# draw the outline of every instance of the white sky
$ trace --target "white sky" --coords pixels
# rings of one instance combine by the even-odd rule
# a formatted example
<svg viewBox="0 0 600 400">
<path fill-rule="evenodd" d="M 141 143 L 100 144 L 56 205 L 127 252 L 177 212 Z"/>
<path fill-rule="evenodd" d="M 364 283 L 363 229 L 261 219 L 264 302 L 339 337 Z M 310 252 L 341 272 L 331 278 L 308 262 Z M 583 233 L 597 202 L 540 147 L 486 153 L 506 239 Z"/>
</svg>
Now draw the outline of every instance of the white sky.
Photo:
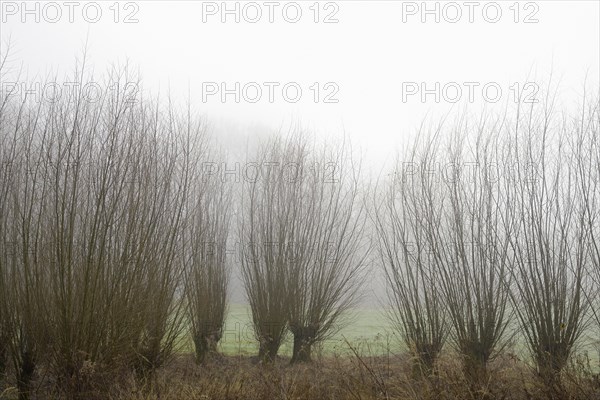
<svg viewBox="0 0 600 400">
<path fill-rule="evenodd" d="M 265 2 L 227 2 L 228 9 L 239 7 L 239 24 L 232 13 L 222 22 L 223 3 L 198 1 L 149 1 L 123 2 L 97 1 L 102 14 L 97 22 L 93 22 L 96 6 L 90 2 L 75 2 L 70 23 L 69 5 L 64 2 L 27 2 L 27 9 L 35 11 L 28 15 L 21 2 L 1 1 L 0 37 L 3 44 L 11 40 L 13 61 L 22 63 L 29 77 L 44 76 L 57 71 L 72 70 L 87 41 L 89 63 L 100 73 L 111 63 L 122 64 L 126 61 L 142 76 L 144 89 L 165 93 L 168 87 L 176 99 L 186 100 L 189 90 L 194 105 L 221 134 L 225 143 L 240 143 L 240 138 L 297 122 L 320 135 L 336 135 L 343 131 L 366 151 L 368 159 L 377 162 L 393 156 L 393 149 L 409 135 L 427 114 L 436 115 L 449 109 L 455 93 L 453 88 L 436 103 L 433 94 L 428 95 L 423 103 L 419 93 L 402 99 L 403 82 L 426 83 L 428 89 L 454 82 L 463 89 L 462 100 L 468 100 L 469 90 L 463 82 L 476 82 L 474 97 L 476 103 L 481 103 L 483 85 L 491 83 L 502 89 L 501 105 L 512 98 L 516 82 L 529 94 L 534 86 L 523 87 L 528 82 L 544 86 L 551 70 L 567 101 L 576 100 L 582 91 L 586 74 L 592 87 L 598 88 L 600 49 L 600 9 L 598 1 L 524 1 L 474 2 L 427 2 L 426 7 L 432 11 L 438 6 L 439 24 L 435 14 L 423 15 L 423 2 L 383 1 L 351 1 L 319 2 L 319 23 L 315 23 L 314 1 L 299 1 L 302 16 L 297 24 L 288 22 L 283 18 L 294 19 L 296 6 L 287 1 L 275 2 L 272 7 Z M 223 103 L 218 92 L 202 101 L 203 85 L 213 82 L 232 88 L 256 81 L 264 92 L 257 104 L 245 101 L 243 95 L 239 105 L 230 94 Z M 294 104 L 283 99 L 282 86 L 290 82 L 297 83 L 303 92 L 299 102 Z M 337 104 L 314 103 L 314 82 L 319 82 L 321 99 L 337 87 Z M 277 82 L 273 103 L 269 102 L 269 89 L 263 82 Z M 258 23 L 250 23 L 258 8 L 263 14 Z M 497 7 L 503 12 L 498 23 L 486 22 L 495 18 Z M 322 22 L 331 12 L 338 23 Z M 463 16 L 455 23 L 450 22 L 459 9 Z M 123 23 L 128 15 L 138 22 Z M 58 9 L 63 15 L 53 24 Z M 254 97 L 254 90 L 251 85 L 247 96 Z M 269 22 L 269 10 L 273 10 L 273 23 Z M 524 23 L 528 17 L 538 23 Z M 293 87 L 287 94 L 294 96 Z"/>
</svg>

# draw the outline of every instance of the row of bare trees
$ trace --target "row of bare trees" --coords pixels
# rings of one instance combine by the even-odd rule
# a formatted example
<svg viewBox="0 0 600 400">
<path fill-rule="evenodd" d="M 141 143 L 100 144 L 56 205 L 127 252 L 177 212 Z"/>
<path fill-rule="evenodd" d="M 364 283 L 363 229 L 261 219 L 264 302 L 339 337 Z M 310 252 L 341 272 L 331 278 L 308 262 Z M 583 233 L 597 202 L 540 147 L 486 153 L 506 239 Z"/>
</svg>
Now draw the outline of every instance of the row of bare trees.
<svg viewBox="0 0 600 400">
<path fill-rule="evenodd" d="M 517 109 L 514 117 L 482 118 L 474 124 L 466 118 L 459 118 L 449 128 L 442 123 L 435 129 L 420 133 L 417 140 L 398 164 L 394 175 L 376 191 L 374 218 L 379 240 L 380 258 L 384 268 L 391 305 L 389 316 L 416 357 L 416 371 L 427 376 L 435 372 L 435 361 L 447 340 L 462 357 L 465 375 L 478 391 L 490 380 L 487 366 L 520 332 L 536 366 L 540 378 L 553 395 L 561 391 L 561 373 L 590 323 L 590 317 L 596 317 L 598 280 L 598 212 L 600 149 L 598 139 L 600 122 L 599 103 L 595 100 L 584 104 L 580 115 L 574 118 L 559 115 L 553 108 L 553 98 L 548 97 L 545 102 L 525 110 Z"/>
<path fill-rule="evenodd" d="M 127 84 L 134 80 L 124 69 L 109 72 L 103 87 L 112 89 L 90 102 L 82 84 L 90 77 L 82 66 L 71 80 L 81 84 L 50 103 L 14 94 L 12 85 L 1 85 L 0 100 L 0 375 L 12 369 L 22 398 L 27 398 L 34 372 L 39 365 L 52 373 L 60 389 L 83 396 L 90 387 L 90 372 L 110 374 L 127 368 L 143 375 L 163 365 L 189 331 L 199 363 L 216 352 L 226 318 L 231 264 L 226 251 L 230 239 L 242 243 L 240 274 L 250 306 L 261 361 L 273 361 L 288 331 L 293 335 L 292 362 L 311 361 L 312 347 L 331 336 L 343 324 L 345 313 L 358 301 L 373 232 L 389 290 L 389 317 L 415 356 L 415 374 L 423 378 L 435 373 L 437 358 L 447 341 L 463 358 L 464 372 L 476 391 L 490 379 L 488 364 L 521 332 L 545 384 L 555 392 L 561 389 L 560 373 L 592 319 L 600 326 L 596 291 L 600 284 L 599 207 L 600 154 L 598 101 L 586 103 L 576 118 L 561 117 L 552 108 L 553 99 L 510 116 L 459 119 L 422 131 L 387 182 L 370 191 L 350 143 L 321 143 L 299 132 L 271 137 L 248 155 L 246 173 L 236 191 L 226 177 L 204 172 L 220 158 L 199 118 L 157 98 L 131 98 Z M 5 63 L 2 59 L 0 77 L 5 82 Z"/>
<path fill-rule="evenodd" d="M 222 257 L 203 244 L 227 237 L 229 218 L 227 187 L 217 182 L 206 184 L 201 177 L 201 163 L 209 158 L 209 144 L 203 123 L 186 109 L 183 113 L 155 98 L 138 98 L 132 103 L 127 84 L 136 80 L 124 70 L 110 70 L 101 86 L 107 90 L 102 97 L 91 102 L 84 90 L 86 81 L 95 82 L 82 65 L 73 77 L 65 78 L 65 82 L 79 82 L 75 90 L 67 91 L 52 101 L 42 101 L 17 93 L 17 87 L 7 83 L 6 69 L 0 71 L 3 84 L 0 105 L 0 376 L 12 369 L 21 399 L 29 398 L 30 383 L 38 366 L 51 373 L 59 390 L 85 397 L 98 376 L 118 377 L 123 369 L 146 375 L 162 365 L 182 342 L 182 336 L 190 324 L 200 360 L 211 337 L 217 335 L 224 318 L 228 274 Z"/>
<path fill-rule="evenodd" d="M 131 370 L 144 377 L 159 367 L 184 343 L 189 332 L 200 364 L 216 351 L 226 317 L 231 262 L 227 260 L 227 240 L 242 240 L 241 274 L 251 307 L 262 360 L 273 360 L 288 328 L 295 335 L 293 362 L 310 360 L 312 346 L 330 336 L 342 321 L 342 315 L 358 298 L 358 280 L 368 248 L 362 234 L 366 219 L 360 171 L 349 146 L 317 145 L 301 134 L 267 140 L 249 162 L 257 161 L 257 179 L 245 179 L 238 193 L 224 177 L 207 172 L 205 167 L 222 160 L 199 118 L 160 99 L 141 95 L 132 100 L 129 84 L 136 80 L 123 69 L 112 69 L 103 79 L 104 95 L 91 101 L 85 83 L 95 81 L 83 65 L 64 82 L 77 82 L 75 89 L 49 101 L 25 95 L 10 80 L 2 62 L 0 112 L 0 375 L 12 370 L 22 399 L 28 398 L 35 370 L 48 370 L 59 390 L 86 398 L 98 376 L 121 377 L 120 371 Z M 237 237 L 230 231 L 234 211 L 238 213 Z"/>
</svg>

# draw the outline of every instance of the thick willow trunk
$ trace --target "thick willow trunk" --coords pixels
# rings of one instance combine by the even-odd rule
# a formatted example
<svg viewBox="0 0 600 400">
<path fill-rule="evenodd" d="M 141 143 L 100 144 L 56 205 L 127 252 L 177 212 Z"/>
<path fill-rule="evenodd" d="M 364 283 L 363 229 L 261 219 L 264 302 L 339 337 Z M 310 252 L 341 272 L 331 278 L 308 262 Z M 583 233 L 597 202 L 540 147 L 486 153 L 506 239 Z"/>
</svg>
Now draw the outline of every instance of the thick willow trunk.
<svg viewBox="0 0 600 400">
<path fill-rule="evenodd" d="M 197 364 L 202 364 L 204 363 L 213 356 L 217 354 L 217 344 L 220 339 L 220 335 L 208 334 L 202 334 L 194 338 L 195 347 L 196 355 L 196 360 Z"/>
<path fill-rule="evenodd" d="M 537 357 L 538 373 L 539 378 L 546 389 L 548 398 L 561 398 L 565 395 L 561 377 L 561 372 L 566 363 L 566 357 L 562 354 L 551 354 L 547 352 Z"/>
<path fill-rule="evenodd" d="M 291 361 L 293 363 L 308 362 L 312 362 L 311 356 L 311 352 L 312 348 L 313 338 L 304 336 L 300 334 L 296 334 L 294 337 L 293 349 L 293 353 Z"/>
<path fill-rule="evenodd" d="M 417 351 L 413 359 L 413 363 L 412 370 L 413 378 L 417 380 L 424 379 L 428 378 L 435 373 L 435 362 L 437 357 L 437 353 L 433 353 L 428 351 Z"/>
<path fill-rule="evenodd" d="M 280 345 L 280 341 L 268 339 L 262 339 L 259 348 L 259 352 L 258 356 L 261 361 L 265 363 L 270 363 L 274 361 L 277 356 Z"/>
<path fill-rule="evenodd" d="M 8 352 L 6 344 L 8 341 L 8 339 L 0 338 L 0 379 L 1 381 L 4 377 L 6 372 L 8 359 Z"/>
<path fill-rule="evenodd" d="M 35 360 L 32 352 L 28 350 L 24 350 L 21 354 L 21 364 L 18 372 L 17 379 L 17 386 L 19 394 L 19 400 L 29 400 L 30 396 L 30 383 L 33 377 L 36 365 L 35 364 Z"/>
<path fill-rule="evenodd" d="M 464 356 L 463 363 L 463 370 L 465 377 L 469 383 L 473 392 L 478 393 L 484 388 L 488 386 L 488 382 L 489 378 L 487 364 L 487 359 L 484 357 L 475 355 Z M 487 398 L 485 395 L 483 398 Z"/>
<path fill-rule="evenodd" d="M 292 363 L 307 362 L 312 362 L 311 356 L 312 346 L 315 342 L 317 331 L 316 327 L 310 326 L 308 327 L 292 327 L 291 329 L 294 336 Z"/>
</svg>

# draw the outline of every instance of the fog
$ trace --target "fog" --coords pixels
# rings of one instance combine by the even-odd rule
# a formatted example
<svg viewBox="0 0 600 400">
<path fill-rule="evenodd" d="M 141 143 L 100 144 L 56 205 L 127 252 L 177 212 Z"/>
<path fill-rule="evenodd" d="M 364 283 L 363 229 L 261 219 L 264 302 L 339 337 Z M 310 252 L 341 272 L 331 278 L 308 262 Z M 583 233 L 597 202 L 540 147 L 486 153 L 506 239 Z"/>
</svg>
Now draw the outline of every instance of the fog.
<svg viewBox="0 0 600 400">
<path fill-rule="evenodd" d="M 200 113 L 226 153 L 229 165 L 222 163 L 220 168 L 241 172 L 235 162 L 244 162 L 246 151 L 259 138 L 298 127 L 322 139 L 347 137 L 361 155 L 370 175 L 376 179 L 395 158 L 398 150 L 415 134 L 423 120 L 435 121 L 451 111 L 500 111 L 514 106 L 519 95 L 532 100 L 550 84 L 558 89 L 560 102 L 568 108 L 580 99 L 586 85 L 596 88 L 600 79 L 600 4 L 595 1 L 481 2 L 406 2 L 396 1 L 272 2 L 143 1 L 127 2 L 3 2 L 0 29 L 1 54 L 10 46 L 11 74 L 35 82 L 60 81 L 80 66 L 85 55 L 85 70 L 99 79 L 108 69 L 125 67 L 136 73 L 135 89 L 170 100 Z M 372 304 L 382 288 L 377 277 L 365 289 L 365 304 Z M 232 302 L 244 302 L 244 293 L 237 278 L 232 281 Z M 18 90 L 47 96 L 44 85 Z M 12 84 L 9 77 L 2 84 Z"/>
</svg>

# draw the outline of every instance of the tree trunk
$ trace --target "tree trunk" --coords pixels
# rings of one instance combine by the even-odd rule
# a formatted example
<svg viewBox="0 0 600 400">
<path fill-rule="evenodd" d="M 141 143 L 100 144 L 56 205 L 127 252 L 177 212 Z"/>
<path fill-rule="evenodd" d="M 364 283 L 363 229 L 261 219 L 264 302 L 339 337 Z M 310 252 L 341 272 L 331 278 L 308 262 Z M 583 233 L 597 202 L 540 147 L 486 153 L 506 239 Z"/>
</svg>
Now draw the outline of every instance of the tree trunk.
<svg viewBox="0 0 600 400">
<path fill-rule="evenodd" d="M 217 354 L 217 345 L 221 335 L 200 335 L 194 339 L 195 348 L 196 352 L 196 363 L 201 364 L 205 363 L 210 357 Z"/>
<path fill-rule="evenodd" d="M 435 363 L 439 353 L 437 346 L 424 343 L 414 349 L 414 353 L 412 371 L 413 377 L 417 380 L 424 378 L 428 378 L 435 373 Z"/>
<path fill-rule="evenodd" d="M 560 375 L 560 370 L 556 370 L 550 367 L 539 367 L 538 370 L 538 374 L 541 381 L 546 391 L 546 396 L 550 399 L 562 399 L 565 395 Z"/>
<path fill-rule="evenodd" d="M 308 362 L 312 362 L 311 354 L 313 338 L 305 336 L 301 334 L 294 334 L 293 353 L 291 361 L 293 363 Z"/>
<path fill-rule="evenodd" d="M 291 329 L 294 336 L 292 363 L 303 362 L 311 362 L 311 355 L 312 345 L 314 344 L 317 331 L 316 327 L 312 326 L 299 327 L 297 326 L 292 326 Z"/>
<path fill-rule="evenodd" d="M 34 373 L 35 369 L 35 363 L 33 355 L 30 351 L 26 350 L 21 353 L 21 364 L 19 372 L 18 370 L 17 382 L 17 386 L 19 394 L 19 400 L 29 400 L 30 383 Z"/>
<path fill-rule="evenodd" d="M 487 361 L 480 357 L 472 356 L 466 356 L 463 361 L 463 371 L 467 380 L 471 386 L 471 390 L 476 393 L 481 392 L 486 386 L 487 388 L 488 380 Z M 483 398 L 488 398 L 487 396 L 483 396 Z"/>
<path fill-rule="evenodd" d="M 1 381 L 4 377 L 6 372 L 8 357 L 8 353 L 7 349 L 5 345 L 5 339 L 0 339 L 4 341 L 0 344 L 0 379 Z"/>
<path fill-rule="evenodd" d="M 430 377 L 434 372 L 434 368 L 432 363 L 428 362 L 426 358 L 414 357 L 412 368 L 412 374 L 414 379 L 418 381 L 422 379 L 426 379 Z"/>
<path fill-rule="evenodd" d="M 280 345 L 278 341 L 267 339 L 269 338 L 264 338 L 260 343 L 258 356 L 261 361 L 265 363 L 270 363 L 274 361 L 277 355 Z"/>
<path fill-rule="evenodd" d="M 203 336 L 199 336 L 201 337 L 194 337 L 194 341 L 196 357 L 196 364 L 202 364 L 206 361 L 209 349 L 208 348 L 208 344 Z"/>
<path fill-rule="evenodd" d="M 537 361 L 538 367 L 538 376 L 546 389 L 548 398 L 552 399 L 565 397 L 564 389 L 561 378 L 561 372 L 566 362 L 566 357 L 561 357 L 561 355 L 554 355 L 546 352 L 539 356 Z"/>
</svg>

